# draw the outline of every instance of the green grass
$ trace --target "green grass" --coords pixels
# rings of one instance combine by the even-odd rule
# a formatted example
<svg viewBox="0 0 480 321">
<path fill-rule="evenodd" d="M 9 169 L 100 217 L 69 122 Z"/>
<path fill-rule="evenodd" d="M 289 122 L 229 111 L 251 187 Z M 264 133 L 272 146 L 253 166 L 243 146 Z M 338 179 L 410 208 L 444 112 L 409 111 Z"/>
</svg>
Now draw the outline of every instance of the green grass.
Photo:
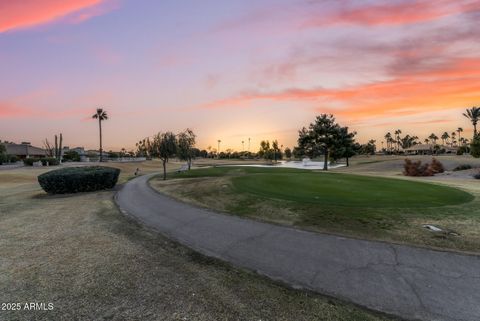
<svg viewBox="0 0 480 321">
<path fill-rule="evenodd" d="M 218 167 L 216 168 L 204 168 L 181 173 L 171 174 L 168 181 L 151 180 L 152 187 L 182 201 L 226 213 L 274 223 L 288 225 L 310 230 L 340 234 L 369 239 L 373 239 L 460 250 L 480 251 L 480 202 L 479 193 L 471 189 L 472 194 L 462 190 L 444 185 L 421 182 L 417 179 L 402 179 L 355 175 L 351 174 L 279 168 L 239 167 Z M 432 233 L 421 226 L 424 224 L 433 224 L 445 230 L 445 233 Z M 448 233 L 453 231 L 457 234 Z"/>
<path fill-rule="evenodd" d="M 454 188 L 426 183 L 394 179 L 345 174 L 315 172 L 304 170 L 273 168 L 245 167 L 221 167 L 217 168 L 200 169 L 173 175 L 174 178 L 187 178 L 233 176 L 232 180 L 235 191 L 239 193 L 247 193 L 266 198 L 290 201 L 300 203 L 311 203 L 330 206 L 373 208 L 407 208 L 432 207 L 461 204 L 471 201 L 475 198 L 470 194 Z"/>
<path fill-rule="evenodd" d="M 455 205 L 464 203 L 473 200 L 473 196 L 460 190 L 448 187 L 424 183 L 401 180 L 333 173 L 273 173 L 257 174 L 233 178 L 233 184 L 236 190 L 241 193 L 251 193 L 262 197 L 286 200 L 302 203 L 313 203 L 321 205 L 349 207 L 394 208 L 411 208 Z"/>
</svg>

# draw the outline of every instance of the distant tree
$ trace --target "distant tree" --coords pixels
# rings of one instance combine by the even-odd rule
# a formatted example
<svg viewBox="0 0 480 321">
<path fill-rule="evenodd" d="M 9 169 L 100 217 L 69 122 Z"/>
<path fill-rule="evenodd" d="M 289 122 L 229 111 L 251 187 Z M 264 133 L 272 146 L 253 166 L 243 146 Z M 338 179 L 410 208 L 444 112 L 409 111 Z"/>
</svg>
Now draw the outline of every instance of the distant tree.
<svg viewBox="0 0 480 321">
<path fill-rule="evenodd" d="M 433 143 L 433 145 L 436 145 L 436 141 L 438 140 L 438 136 L 437 136 L 433 133 L 428 137 Z"/>
<path fill-rule="evenodd" d="M 386 141 L 387 145 L 387 151 L 390 152 L 391 152 L 393 148 L 393 144 L 394 140 L 391 133 L 389 131 L 384 137 Z"/>
<path fill-rule="evenodd" d="M 274 162 L 278 162 L 276 161 L 282 158 L 281 152 L 281 149 L 279 148 L 279 144 L 277 140 L 274 140 L 272 143 L 272 147 Z"/>
<path fill-rule="evenodd" d="M 333 115 L 322 114 L 322 115 L 316 117 L 315 121 L 309 125 L 309 129 L 303 128 L 299 131 L 298 145 L 301 150 L 305 152 L 305 154 L 311 157 L 314 157 L 323 153 L 324 157 L 324 170 L 328 170 L 328 165 L 329 153 L 331 149 L 335 148 L 340 140 L 339 138 L 340 132 L 340 126 L 337 124 Z"/>
<path fill-rule="evenodd" d="M 0 141 L 0 165 L 1 165 L 7 162 L 8 156 L 7 158 L 6 147 L 7 146 L 3 145 Z"/>
<path fill-rule="evenodd" d="M 205 150 L 200 150 L 199 157 L 206 158 L 208 157 L 208 151 L 204 149 Z"/>
<path fill-rule="evenodd" d="M 450 137 L 450 135 L 446 132 L 444 132 L 441 137 L 443 144 L 444 145 L 448 144 L 448 140 Z"/>
<path fill-rule="evenodd" d="M 452 140 L 451 143 L 452 148 L 455 144 L 456 146 L 456 132 L 452 132 L 451 135 Z"/>
<path fill-rule="evenodd" d="M 358 153 L 364 155 L 374 155 L 376 150 L 375 140 L 371 140 L 366 143 L 367 144 L 358 145 L 354 148 L 359 151 L 358 152 Z"/>
<path fill-rule="evenodd" d="M 266 160 L 273 160 L 274 158 L 275 157 L 273 148 L 270 147 L 270 142 L 267 140 L 262 140 L 260 143 L 260 148 L 258 154 L 258 155 Z"/>
<path fill-rule="evenodd" d="M 409 148 L 417 144 L 418 137 L 416 136 L 411 136 L 408 134 L 399 140 L 402 148 L 407 149 L 405 148 Z"/>
<path fill-rule="evenodd" d="M 468 108 L 464 114 L 463 112 L 463 116 L 469 119 L 474 127 L 474 139 L 477 135 L 477 124 L 480 118 L 480 107 L 473 106 L 473 107 L 469 109 Z"/>
<path fill-rule="evenodd" d="M 64 161 L 73 161 L 77 162 L 80 161 L 80 157 L 79 153 L 73 150 L 69 150 L 64 153 L 63 158 Z"/>
<path fill-rule="evenodd" d="M 299 159 L 306 155 L 303 149 L 297 146 L 295 146 L 292 151 L 292 155 L 294 158 Z"/>
<path fill-rule="evenodd" d="M 103 160 L 103 156 L 102 137 L 102 121 L 107 120 L 108 118 L 107 112 L 102 109 L 103 108 L 99 108 L 95 111 L 97 112 L 91 117 L 94 119 L 98 119 L 99 125 L 99 138 L 100 146 L 99 144 L 100 150 L 100 162 L 104 161 Z"/>
<path fill-rule="evenodd" d="M 291 149 L 287 147 L 284 151 L 285 155 L 286 158 L 289 159 L 292 157 L 292 153 Z"/>
<path fill-rule="evenodd" d="M 401 139 L 400 134 L 403 132 L 399 129 L 398 128 L 395 132 L 396 141 L 397 147 L 397 153 L 400 149 L 400 143 Z"/>
<path fill-rule="evenodd" d="M 480 136 L 478 133 L 472 140 L 470 146 L 470 153 L 473 157 L 478 158 L 480 157 Z"/>
<path fill-rule="evenodd" d="M 166 180 L 166 164 L 170 158 L 174 156 L 177 150 L 177 142 L 175 134 L 171 132 L 167 132 L 163 133 L 159 133 L 154 136 L 153 142 L 151 145 L 151 150 L 150 154 L 154 157 L 158 157 L 162 160 L 163 170 L 163 180 Z"/>
<path fill-rule="evenodd" d="M 191 129 L 186 129 L 186 130 L 178 134 L 177 137 L 178 144 L 177 153 L 178 158 L 181 160 L 187 161 L 189 171 L 191 168 L 192 160 L 195 156 L 194 150 L 194 146 L 196 141 L 196 136 Z"/>
<path fill-rule="evenodd" d="M 337 160 L 341 158 L 345 158 L 347 167 L 349 164 L 349 158 L 350 158 L 357 154 L 358 151 L 356 147 L 354 138 L 357 132 L 349 132 L 348 127 L 340 127 L 335 145 L 331 152 L 331 157 L 333 160 Z"/>
<path fill-rule="evenodd" d="M 463 129 L 462 127 L 458 127 L 456 131 L 458 134 L 458 139 L 461 144 L 462 137 L 461 136 L 462 131 L 463 133 Z"/>
<path fill-rule="evenodd" d="M 118 155 L 120 154 L 111 150 L 108 153 L 108 157 L 112 159 L 116 159 L 119 158 L 120 155 Z"/>
</svg>

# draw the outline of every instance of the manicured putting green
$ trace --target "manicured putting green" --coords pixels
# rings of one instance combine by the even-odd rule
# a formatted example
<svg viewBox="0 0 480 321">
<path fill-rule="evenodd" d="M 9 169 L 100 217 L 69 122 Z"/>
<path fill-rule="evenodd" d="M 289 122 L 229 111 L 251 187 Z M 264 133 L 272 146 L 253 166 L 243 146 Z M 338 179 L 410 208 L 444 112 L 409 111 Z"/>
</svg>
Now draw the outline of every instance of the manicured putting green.
<svg viewBox="0 0 480 321">
<path fill-rule="evenodd" d="M 233 186 L 238 193 L 248 193 L 267 198 L 293 201 L 301 203 L 313 203 L 330 206 L 383 208 L 417 208 L 434 207 L 450 205 L 456 205 L 473 200 L 473 195 L 454 188 L 426 183 L 409 181 L 397 179 L 380 178 L 345 174 L 298 171 L 289 173 L 276 172 L 274 169 L 267 172 L 247 174 L 242 176 L 233 177 Z"/>
</svg>

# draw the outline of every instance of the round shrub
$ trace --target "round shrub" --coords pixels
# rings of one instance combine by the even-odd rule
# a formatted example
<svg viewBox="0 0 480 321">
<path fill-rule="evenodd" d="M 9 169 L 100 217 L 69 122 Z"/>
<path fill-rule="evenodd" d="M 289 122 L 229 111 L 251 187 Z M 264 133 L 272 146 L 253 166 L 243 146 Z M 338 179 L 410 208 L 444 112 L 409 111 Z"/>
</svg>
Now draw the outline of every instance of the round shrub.
<svg viewBox="0 0 480 321">
<path fill-rule="evenodd" d="M 29 158 L 25 158 L 23 161 L 26 167 L 27 166 L 33 166 L 33 163 L 35 163 L 41 160 L 39 159 L 41 158 L 35 158 L 31 157 Z"/>
<path fill-rule="evenodd" d="M 40 185 L 44 191 L 50 194 L 59 194 L 83 192 L 94 191 L 113 188 L 117 183 L 120 171 L 119 169 L 109 167 L 93 166 L 87 167 L 77 167 L 63 168 L 47 172 L 38 176 L 38 180 Z"/>
<path fill-rule="evenodd" d="M 43 166 L 47 166 L 47 165 L 51 166 L 55 166 L 60 164 L 59 163 L 58 159 L 57 159 L 53 157 L 48 157 L 39 159 L 41 161 Z"/>
</svg>

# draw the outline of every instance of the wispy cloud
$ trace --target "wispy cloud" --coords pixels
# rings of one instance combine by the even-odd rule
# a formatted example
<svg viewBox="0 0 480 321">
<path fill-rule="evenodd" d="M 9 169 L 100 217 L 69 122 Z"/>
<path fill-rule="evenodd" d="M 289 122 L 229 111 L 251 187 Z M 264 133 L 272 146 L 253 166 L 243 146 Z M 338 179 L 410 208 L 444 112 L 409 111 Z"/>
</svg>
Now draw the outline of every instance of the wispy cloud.
<svg viewBox="0 0 480 321">
<path fill-rule="evenodd" d="M 40 1 L 34 0 L 25 0 L 21 1 L 0 1 L 0 33 L 10 31 L 21 29 L 30 28 L 40 25 L 54 22 L 67 17 L 69 22 L 78 23 L 99 15 L 103 14 L 115 8 L 114 2 L 107 2 L 104 0 L 44 0 Z"/>
<path fill-rule="evenodd" d="M 208 109 L 226 107 L 245 106 L 258 101 L 276 102 L 283 101 L 296 101 L 307 102 L 319 112 L 331 112 L 341 116 L 346 116 L 351 120 L 381 116 L 404 115 L 412 115 L 419 112 L 450 109 L 465 105 L 474 104 L 480 91 L 480 59 L 476 58 L 452 60 L 449 64 L 434 67 L 428 70 L 418 71 L 407 76 L 400 76 L 391 80 L 384 81 L 349 87 L 333 89 L 317 88 L 307 90 L 295 88 L 274 92 L 261 92 L 255 91 L 245 92 L 237 96 L 202 105 L 199 108 Z"/>
<path fill-rule="evenodd" d="M 349 5 L 345 6 L 345 1 L 338 10 L 326 15 L 319 14 L 308 18 L 302 25 L 303 28 L 320 27 L 330 25 L 343 25 L 348 24 L 353 25 L 376 26 L 386 26 L 405 25 L 432 21 L 454 15 L 472 12 L 480 10 L 480 4 L 478 1 L 464 0 L 439 0 L 435 1 L 425 0 L 412 0 L 410 1 L 388 1 L 377 3 L 366 4 L 359 2 L 354 5 Z"/>
</svg>

